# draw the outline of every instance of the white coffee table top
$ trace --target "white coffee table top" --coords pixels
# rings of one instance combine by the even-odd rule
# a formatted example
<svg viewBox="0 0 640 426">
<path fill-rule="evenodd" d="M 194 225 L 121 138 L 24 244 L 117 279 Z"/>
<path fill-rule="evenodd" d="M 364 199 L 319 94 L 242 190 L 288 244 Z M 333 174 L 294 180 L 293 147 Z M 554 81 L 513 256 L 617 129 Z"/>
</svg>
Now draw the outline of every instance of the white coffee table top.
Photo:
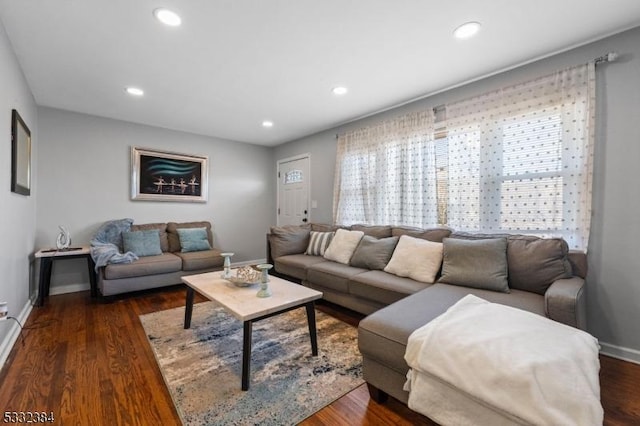
<svg viewBox="0 0 640 426">
<path fill-rule="evenodd" d="M 262 298 L 255 296 L 260 288 L 259 284 L 246 287 L 238 287 L 230 282 L 221 278 L 221 271 L 187 276 L 182 276 L 182 281 L 187 285 L 210 300 L 215 301 L 223 306 L 240 321 L 247 321 L 321 298 L 323 293 L 271 275 L 270 278 L 269 287 L 272 293 L 272 297 Z M 235 271 L 231 272 L 235 277 Z"/>
</svg>

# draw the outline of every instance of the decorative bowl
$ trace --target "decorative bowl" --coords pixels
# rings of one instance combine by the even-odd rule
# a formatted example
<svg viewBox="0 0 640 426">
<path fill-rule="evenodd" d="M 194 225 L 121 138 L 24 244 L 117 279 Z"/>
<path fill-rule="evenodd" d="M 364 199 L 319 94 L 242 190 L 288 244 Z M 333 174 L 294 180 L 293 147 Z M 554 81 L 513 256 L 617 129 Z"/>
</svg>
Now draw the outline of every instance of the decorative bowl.
<svg viewBox="0 0 640 426">
<path fill-rule="evenodd" d="M 240 287 L 244 287 L 249 286 L 255 284 L 259 284 L 261 281 L 261 272 L 256 270 L 250 266 L 246 266 L 240 268 L 236 270 L 236 276 L 228 278 L 226 279 L 231 282 L 235 285 Z"/>
<path fill-rule="evenodd" d="M 246 287 L 257 284 L 260 284 L 260 278 L 256 281 L 252 282 L 248 282 L 243 279 L 236 277 L 232 277 L 225 279 L 233 284 L 238 287 Z"/>
</svg>

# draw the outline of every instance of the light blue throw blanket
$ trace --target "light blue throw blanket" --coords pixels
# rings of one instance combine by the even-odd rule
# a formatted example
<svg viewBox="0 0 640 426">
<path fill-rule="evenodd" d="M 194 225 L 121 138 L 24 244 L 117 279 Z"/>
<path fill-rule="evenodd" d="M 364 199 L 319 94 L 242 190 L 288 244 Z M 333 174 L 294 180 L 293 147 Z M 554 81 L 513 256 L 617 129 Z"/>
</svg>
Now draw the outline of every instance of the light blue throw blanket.
<svg viewBox="0 0 640 426">
<path fill-rule="evenodd" d="M 120 219 L 106 222 L 99 228 L 94 237 L 90 242 L 91 246 L 91 255 L 95 263 L 96 273 L 100 267 L 105 266 L 110 263 L 130 263 L 138 259 L 138 256 L 132 252 L 123 253 L 122 233 L 130 230 L 133 219 Z"/>
</svg>

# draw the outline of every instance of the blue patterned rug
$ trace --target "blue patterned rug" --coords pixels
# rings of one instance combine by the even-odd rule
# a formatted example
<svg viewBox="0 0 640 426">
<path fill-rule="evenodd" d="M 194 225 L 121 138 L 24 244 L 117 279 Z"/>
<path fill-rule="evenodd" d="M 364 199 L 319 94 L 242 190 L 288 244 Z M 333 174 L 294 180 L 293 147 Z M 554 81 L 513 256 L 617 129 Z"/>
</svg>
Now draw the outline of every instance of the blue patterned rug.
<svg viewBox="0 0 640 426">
<path fill-rule="evenodd" d="M 245 392 L 240 389 L 242 353 L 242 324 L 213 302 L 207 302 L 194 305 L 191 330 L 183 330 L 184 307 L 139 316 L 178 412 L 185 425 L 294 425 L 364 383 L 361 370 L 362 359 L 357 347 L 357 329 L 320 312 L 316 312 L 319 353 L 317 357 L 312 356 L 305 310 L 303 308 L 254 323 L 250 389 Z"/>
</svg>

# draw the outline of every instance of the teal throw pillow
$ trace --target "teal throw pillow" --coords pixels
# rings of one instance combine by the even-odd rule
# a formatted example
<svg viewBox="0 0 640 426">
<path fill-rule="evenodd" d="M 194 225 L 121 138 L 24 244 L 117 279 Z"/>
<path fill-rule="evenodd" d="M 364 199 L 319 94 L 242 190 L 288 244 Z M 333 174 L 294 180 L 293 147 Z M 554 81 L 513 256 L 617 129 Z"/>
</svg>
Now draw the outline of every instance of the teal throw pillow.
<svg viewBox="0 0 640 426">
<path fill-rule="evenodd" d="M 162 253 L 160 242 L 159 232 L 156 228 L 155 230 L 149 230 L 125 232 L 122 233 L 124 252 L 134 252 L 138 257 L 161 255 Z"/>
<path fill-rule="evenodd" d="M 179 237 L 181 248 L 181 252 L 189 252 L 209 250 L 211 249 L 211 247 L 208 240 L 206 228 L 178 228 L 177 230 Z"/>
</svg>

